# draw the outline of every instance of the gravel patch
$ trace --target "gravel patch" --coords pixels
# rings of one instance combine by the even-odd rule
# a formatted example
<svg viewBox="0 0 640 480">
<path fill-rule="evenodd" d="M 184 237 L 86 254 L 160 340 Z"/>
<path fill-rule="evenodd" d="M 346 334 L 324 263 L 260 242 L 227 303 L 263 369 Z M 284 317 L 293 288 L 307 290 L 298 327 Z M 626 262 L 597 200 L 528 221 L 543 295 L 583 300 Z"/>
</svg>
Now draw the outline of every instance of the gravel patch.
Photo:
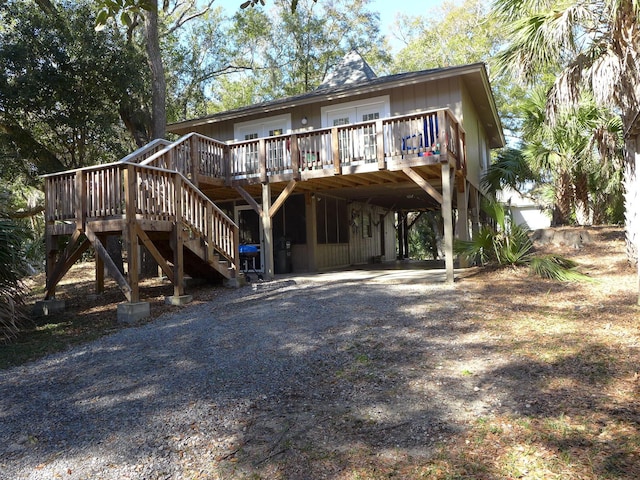
<svg viewBox="0 0 640 480">
<path fill-rule="evenodd" d="M 184 307 L 149 324 L 127 328 L 112 335 L 26 365 L 0 372 L 0 479 L 115 479 L 274 478 L 279 462 L 287 462 L 286 478 L 329 478 L 345 466 L 341 461 L 353 449 L 374 449 L 381 456 L 430 456 L 435 445 L 446 441 L 472 419 L 501 408 L 506 396 L 498 382 L 478 381 L 479 375 L 495 369 L 502 360 L 491 348 L 492 342 L 465 315 L 462 287 L 439 284 L 385 284 L 375 279 L 314 282 L 290 280 L 257 284 L 219 294 L 210 302 Z"/>
</svg>

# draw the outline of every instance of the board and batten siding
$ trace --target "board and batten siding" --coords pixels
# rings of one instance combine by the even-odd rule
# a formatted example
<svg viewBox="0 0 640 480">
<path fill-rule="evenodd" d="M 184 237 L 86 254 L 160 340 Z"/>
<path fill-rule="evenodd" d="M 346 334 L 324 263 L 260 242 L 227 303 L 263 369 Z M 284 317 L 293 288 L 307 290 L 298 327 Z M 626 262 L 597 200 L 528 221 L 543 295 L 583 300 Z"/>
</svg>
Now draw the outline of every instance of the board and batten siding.
<svg viewBox="0 0 640 480">
<path fill-rule="evenodd" d="M 396 236 L 393 212 L 388 212 L 381 208 L 361 203 L 354 202 L 349 205 L 349 213 L 351 221 L 349 228 L 349 243 L 333 244 L 317 244 L 317 268 L 321 271 L 354 265 L 371 263 L 374 259 L 384 261 L 396 260 Z M 371 219 L 370 227 L 371 235 L 362 233 L 367 228 L 368 220 L 364 220 L 365 216 Z M 382 248 L 382 233 L 384 233 L 384 252 Z"/>
<path fill-rule="evenodd" d="M 392 116 L 403 115 L 421 111 L 448 108 L 459 118 L 462 112 L 461 107 L 462 98 L 460 89 L 462 82 L 458 79 L 448 79 L 416 84 L 390 90 L 391 110 Z"/>
<path fill-rule="evenodd" d="M 472 99 L 466 88 L 462 85 L 463 107 L 461 119 L 465 131 L 467 162 L 467 178 L 470 183 L 479 189 L 480 181 L 487 168 L 490 163 L 490 151 L 486 132 L 478 116 Z"/>
</svg>

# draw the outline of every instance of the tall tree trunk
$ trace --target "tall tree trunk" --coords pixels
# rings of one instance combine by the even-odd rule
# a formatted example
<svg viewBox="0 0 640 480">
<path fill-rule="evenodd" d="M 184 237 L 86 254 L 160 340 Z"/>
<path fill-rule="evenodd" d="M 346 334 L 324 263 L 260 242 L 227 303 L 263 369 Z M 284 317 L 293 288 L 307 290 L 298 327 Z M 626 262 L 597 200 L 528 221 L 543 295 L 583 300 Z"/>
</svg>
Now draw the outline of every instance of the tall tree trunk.
<svg viewBox="0 0 640 480">
<path fill-rule="evenodd" d="M 553 214 L 553 225 L 568 225 L 570 222 L 571 206 L 573 202 L 573 189 L 570 175 L 566 171 L 561 173 L 556 181 L 555 204 Z"/>
<path fill-rule="evenodd" d="M 640 247 L 640 180 L 638 177 L 638 173 L 640 161 L 640 135 L 634 135 L 627 141 L 624 174 L 625 223 L 626 245 L 627 255 L 631 263 L 635 265 L 638 270 L 638 298 L 637 302 L 640 306 L 640 263 L 639 259 Z"/>
<path fill-rule="evenodd" d="M 151 10 L 145 12 L 145 34 L 147 58 L 151 74 L 152 105 L 151 120 L 151 140 L 160 138 L 164 138 L 166 131 L 166 83 L 164 67 L 162 59 L 158 26 L 158 1 Z M 157 271 L 157 264 L 154 258 L 150 255 L 143 255 L 143 259 L 141 263 L 142 273 Z"/>
<path fill-rule="evenodd" d="M 154 9 L 145 12 L 145 30 L 146 50 L 151 76 L 152 100 L 152 124 L 151 139 L 163 138 L 166 132 L 166 84 L 164 68 L 161 54 L 158 27 L 158 10 L 157 3 Z"/>
</svg>

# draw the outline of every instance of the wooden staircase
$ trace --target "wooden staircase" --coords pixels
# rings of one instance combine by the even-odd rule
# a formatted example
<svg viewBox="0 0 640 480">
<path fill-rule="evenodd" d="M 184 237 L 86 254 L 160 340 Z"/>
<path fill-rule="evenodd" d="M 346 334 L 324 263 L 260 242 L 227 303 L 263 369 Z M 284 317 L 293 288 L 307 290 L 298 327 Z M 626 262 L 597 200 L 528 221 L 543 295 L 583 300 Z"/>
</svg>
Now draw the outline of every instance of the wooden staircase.
<svg viewBox="0 0 640 480">
<path fill-rule="evenodd" d="M 239 276 L 238 226 L 193 184 L 190 178 L 197 179 L 190 167 L 194 163 L 189 152 L 195 152 L 192 136 L 187 136 L 177 142 L 155 141 L 115 163 L 45 176 L 45 197 L 47 276 L 45 300 L 54 298 L 57 285 L 71 267 L 91 245 L 96 253 L 96 292 L 104 290 L 104 268 L 114 277 L 128 301 L 133 303 L 139 301 L 138 247 L 142 245 L 149 251 L 174 287 L 174 296 L 184 295 L 184 274 L 195 277 L 232 281 Z M 120 235 L 126 250 L 128 272 L 126 278 L 117 268 L 118 260 L 107 248 L 107 238 Z"/>
</svg>

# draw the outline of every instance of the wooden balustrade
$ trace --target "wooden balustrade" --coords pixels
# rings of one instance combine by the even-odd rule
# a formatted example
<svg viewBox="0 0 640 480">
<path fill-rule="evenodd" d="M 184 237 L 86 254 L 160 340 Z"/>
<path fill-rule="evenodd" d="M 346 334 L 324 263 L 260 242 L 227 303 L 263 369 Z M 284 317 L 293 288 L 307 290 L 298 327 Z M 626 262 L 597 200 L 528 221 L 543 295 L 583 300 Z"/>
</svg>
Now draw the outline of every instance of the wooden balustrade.
<svg viewBox="0 0 640 480">
<path fill-rule="evenodd" d="M 209 138 L 199 134 L 192 134 L 191 138 L 192 140 L 193 150 L 195 154 L 195 160 L 193 163 L 200 175 L 215 178 L 225 178 L 227 170 L 225 163 L 225 151 L 229 149 L 226 144 Z"/>
<path fill-rule="evenodd" d="M 86 221 L 96 222 L 117 218 L 121 219 L 123 230 L 128 216 L 132 215 L 150 225 L 155 221 L 173 222 L 182 221 L 190 228 L 194 235 L 199 235 L 206 241 L 212 253 L 217 252 L 237 267 L 239 262 L 237 249 L 238 241 L 237 225 L 180 173 L 148 165 L 121 163 L 110 164 L 45 176 L 46 204 L 45 212 L 47 224 L 54 228 L 56 224 L 75 222 L 78 228 L 83 229 Z M 160 162 L 169 157 L 166 151 L 155 159 Z M 129 188 L 125 188 L 125 178 L 129 178 Z"/>
<path fill-rule="evenodd" d="M 333 161 L 331 155 L 331 129 L 321 129 L 308 132 L 298 133 L 297 136 L 298 151 L 300 152 L 300 157 L 299 166 L 301 170 L 308 170 L 321 169 L 327 166 L 333 166 Z"/>
<path fill-rule="evenodd" d="M 341 167 L 377 163 L 380 169 L 385 168 L 385 159 L 402 157 L 413 154 L 424 155 L 450 155 L 455 159 L 459 170 L 464 164 L 464 131 L 449 109 L 425 112 L 304 132 L 230 143 L 226 145 L 196 134 L 198 142 L 192 143 L 200 175 L 229 180 L 266 181 L 269 177 L 287 174 L 298 176 L 300 171 L 311 170 L 333 169 L 335 173 L 340 173 Z M 293 172 L 292 141 L 296 142 L 298 154 L 298 171 Z M 182 173 L 190 167 L 175 165 Z M 187 141 L 188 135 L 172 145 Z"/>
<path fill-rule="evenodd" d="M 124 214 L 125 204 L 122 168 L 120 164 L 110 164 L 100 168 L 77 172 L 77 176 L 83 173 L 84 179 L 84 185 L 86 200 L 86 206 L 85 215 L 90 218 L 115 216 Z"/>
<path fill-rule="evenodd" d="M 76 219 L 75 218 L 76 213 L 75 208 L 75 183 L 76 171 L 45 177 L 45 220 L 50 223 Z"/>
<path fill-rule="evenodd" d="M 133 163 L 141 163 L 145 160 L 167 147 L 172 143 L 164 139 L 156 139 L 143 146 L 133 152 L 120 160 L 120 162 Z"/>
<path fill-rule="evenodd" d="M 175 221 L 176 217 L 176 197 L 174 173 L 148 166 L 140 166 L 134 169 L 135 180 L 134 201 L 136 214 L 147 220 L 164 221 Z"/>
</svg>

